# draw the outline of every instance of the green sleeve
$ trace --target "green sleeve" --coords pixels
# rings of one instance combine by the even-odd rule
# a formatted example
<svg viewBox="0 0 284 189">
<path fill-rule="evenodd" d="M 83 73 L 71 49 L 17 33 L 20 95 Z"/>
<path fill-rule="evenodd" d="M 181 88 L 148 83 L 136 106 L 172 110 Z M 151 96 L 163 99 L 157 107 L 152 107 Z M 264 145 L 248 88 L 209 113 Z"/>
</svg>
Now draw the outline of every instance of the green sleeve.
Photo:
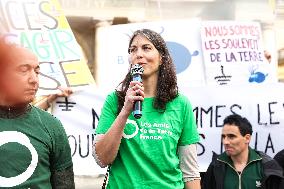
<svg viewBox="0 0 284 189">
<path fill-rule="evenodd" d="M 60 171 L 70 167 L 73 166 L 71 154 L 71 151 L 67 136 L 63 126 L 59 120 L 55 118 L 53 118 L 52 122 L 51 120 L 49 126 L 52 127 L 53 133 L 52 131 L 53 136 L 52 137 L 53 141 L 52 144 L 51 161 L 51 170 L 56 171 Z"/>
<path fill-rule="evenodd" d="M 179 141 L 179 145 L 182 146 L 197 143 L 199 140 L 199 135 L 198 133 L 195 119 L 191 104 L 190 103 L 188 99 L 184 96 L 183 95 L 184 101 L 183 99 L 184 109 L 184 113 L 183 128 Z"/>
<path fill-rule="evenodd" d="M 117 110 L 118 106 L 117 97 L 115 92 L 114 92 L 107 96 L 107 97 L 104 103 L 99 120 L 99 122 L 96 130 L 96 134 L 105 134 L 111 126 L 117 116 Z"/>
</svg>

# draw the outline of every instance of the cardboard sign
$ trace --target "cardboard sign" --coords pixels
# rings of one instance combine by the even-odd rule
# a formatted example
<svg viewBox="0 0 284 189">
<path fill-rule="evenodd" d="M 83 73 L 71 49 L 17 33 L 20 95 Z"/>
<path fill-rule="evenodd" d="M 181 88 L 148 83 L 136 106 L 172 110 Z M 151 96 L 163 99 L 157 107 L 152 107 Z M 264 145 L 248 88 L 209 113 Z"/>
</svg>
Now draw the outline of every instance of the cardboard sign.
<svg viewBox="0 0 284 189">
<path fill-rule="evenodd" d="M 77 43 L 68 23 L 57 0 L 19 0 L 15 1 L 11 0 L 0 0 L 0 20 L 2 29 L 7 40 L 14 42 L 32 50 L 39 59 L 41 71 L 40 76 L 40 85 L 38 95 L 43 95 L 57 92 L 56 91 L 57 87 L 62 86 L 66 86 L 76 88 L 95 83 L 85 61 L 83 62 L 81 49 Z"/>
<path fill-rule="evenodd" d="M 261 33 L 261 29 L 259 23 L 253 22 L 244 22 L 222 21 L 210 21 L 206 22 L 202 22 L 201 33 L 202 45 L 206 75 L 206 80 L 209 85 L 221 85 L 247 83 L 273 83 L 277 82 L 276 71 L 276 65 L 272 63 L 271 64 L 265 59 Z"/>
</svg>

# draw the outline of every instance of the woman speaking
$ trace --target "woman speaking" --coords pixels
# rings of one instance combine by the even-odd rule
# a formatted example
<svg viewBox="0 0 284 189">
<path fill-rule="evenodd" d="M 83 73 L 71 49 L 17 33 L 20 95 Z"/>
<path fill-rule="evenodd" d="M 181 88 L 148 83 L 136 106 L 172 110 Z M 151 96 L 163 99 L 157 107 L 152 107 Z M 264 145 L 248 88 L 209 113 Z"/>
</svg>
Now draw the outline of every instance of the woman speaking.
<svg viewBox="0 0 284 189">
<path fill-rule="evenodd" d="M 102 167 L 110 166 L 108 183 L 107 188 L 112 189 L 200 189 L 200 177 L 197 162 L 197 153 L 196 144 L 199 140 L 199 137 L 191 105 L 188 99 L 178 92 L 177 81 L 174 65 L 164 40 L 158 33 L 147 29 L 135 31 L 130 40 L 128 49 L 130 62 L 129 71 L 125 78 L 114 92 L 108 95 L 104 104 L 96 132 L 96 138 L 93 148 L 93 154 L 98 164 Z M 134 65 L 141 65 L 144 71 L 142 75 L 142 82 L 138 80 L 133 80 L 131 72 Z M 142 101 L 142 117 L 138 119 L 132 114 L 134 105 L 137 101 Z"/>
</svg>

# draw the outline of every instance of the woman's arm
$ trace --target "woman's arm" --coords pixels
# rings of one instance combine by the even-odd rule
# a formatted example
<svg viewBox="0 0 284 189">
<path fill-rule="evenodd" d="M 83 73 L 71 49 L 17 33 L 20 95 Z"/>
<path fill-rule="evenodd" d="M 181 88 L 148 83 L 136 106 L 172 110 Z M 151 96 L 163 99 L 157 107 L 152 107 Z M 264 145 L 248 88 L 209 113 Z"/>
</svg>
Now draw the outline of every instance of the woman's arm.
<svg viewBox="0 0 284 189">
<path fill-rule="evenodd" d="M 179 146 L 178 151 L 180 162 L 180 168 L 183 174 L 183 179 L 185 183 L 185 189 L 199 189 L 201 188 L 200 183 L 200 177 L 199 168 L 197 162 L 197 148 L 196 144 L 189 144 L 191 145 Z"/>
<path fill-rule="evenodd" d="M 93 154 L 96 159 L 100 162 L 100 167 L 104 167 L 112 163 L 116 157 L 118 152 L 121 141 L 123 134 L 124 129 L 128 118 L 132 111 L 134 102 L 138 100 L 144 101 L 144 89 L 141 83 L 139 82 L 131 82 L 128 90 L 126 95 L 124 105 L 121 111 L 113 123 L 110 128 L 105 134 L 100 136 L 100 139 L 96 141 L 93 147 Z"/>
<path fill-rule="evenodd" d="M 113 162 L 115 158 L 117 155 L 120 144 L 125 126 L 127 119 L 129 115 L 128 113 L 122 110 L 115 120 L 111 127 L 106 134 L 102 135 L 100 135 L 100 139 L 98 139 L 94 145 L 94 152 L 97 159 L 100 163 L 100 167 L 105 167 Z"/>
<path fill-rule="evenodd" d="M 200 182 L 200 180 L 191 180 L 193 181 L 186 182 L 185 185 L 185 189 L 201 189 Z"/>
</svg>

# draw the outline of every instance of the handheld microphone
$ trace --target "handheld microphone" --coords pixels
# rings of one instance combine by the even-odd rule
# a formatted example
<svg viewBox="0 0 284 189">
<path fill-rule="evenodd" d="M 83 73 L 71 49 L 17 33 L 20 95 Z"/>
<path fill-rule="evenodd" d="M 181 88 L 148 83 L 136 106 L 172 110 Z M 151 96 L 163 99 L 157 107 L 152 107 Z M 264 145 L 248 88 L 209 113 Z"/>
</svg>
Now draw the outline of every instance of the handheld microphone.
<svg viewBox="0 0 284 189">
<path fill-rule="evenodd" d="M 142 77 L 141 77 L 144 71 L 143 67 L 139 64 L 135 64 L 131 67 L 131 71 L 132 81 L 137 81 L 142 82 Z M 133 111 L 133 115 L 136 119 L 140 119 L 142 116 L 142 102 L 140 101 L 136 101 L 134 102 Z"/>
</svg>

